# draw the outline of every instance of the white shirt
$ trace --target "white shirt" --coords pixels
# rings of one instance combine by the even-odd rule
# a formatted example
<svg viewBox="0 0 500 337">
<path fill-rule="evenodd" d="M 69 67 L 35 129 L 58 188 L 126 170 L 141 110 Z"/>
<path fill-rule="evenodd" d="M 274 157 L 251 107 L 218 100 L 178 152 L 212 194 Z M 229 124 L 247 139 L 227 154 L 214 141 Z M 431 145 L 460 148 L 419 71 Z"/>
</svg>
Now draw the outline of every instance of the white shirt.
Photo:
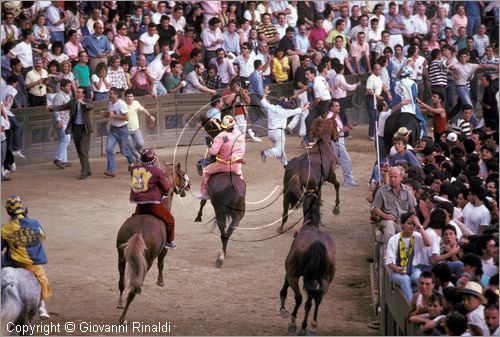
<svg viewBox="0 0 500 337">
<path fill-rule="evenodd" d="M 381 79 L 380 76 L 377 76 L 373 74 L 369 76 L 366 83 L 366 89 L 372 89 L 375 93 L 377 95 L 381 95 L 383 87 L 383 84 Z"/>
<path fill-rule="evenodd" d="M 255 57 L 255 60 L 261 60 L 261 61 L 264 66 L 267 62 L 269 58 L 269 56 L 264 55 L 266 54 L 260 54 L 262 53 L 258 52 Z M 270 76 L 272 64 L 270 63 L 267 69 L 263 70 L 261 74 L 263 76 Z"/>
<path fill-rule="evenodd" d="M 463 216 L 465 225 L 471 230 L 474 235 L 478 235 L 480 230 L 480 226 L 489 227 L 491 220 L 491 215 L 489 211 L 485 205 L 480 205 L 482 206 L 477 207 L 473 205 L 469 202 L 463 209 Z"/>
<path fill-rule="evenodd" d="M 421 264 L 425 264 L 427 260 L 425 247 L 424 244 L 423 239 L 420 233 L 414 232 L 413 235 L 415 239 L 413 253 L 414 251 L 414 256 L 412 260 L 412 266 L 416 266 Z M 392 263 L 396 264 L 397 259 L 399 252 L 399 241 L 400 235 L 399 233 L 392 236 L 387 243 L 387 247 L 385 259 L 385 264 L 386 266 Z M 405 247 L 408 247 L 409 245 L 410 238 L 402 238 L 405 243 Z"/>
<path fill-rule="evenodd" d="M 483 336 L 488 336 L 489 334 L 489 330 L 486 324 L 484 316 L 484 306 L 481 304 L 475 309 L 467 314 L 467 320 L 468 325 L 472 325 L 477 327 L 481 329 L 483 332 Z"/>
<path fill-rule="evenodd" d="M 119 99 L 116 103 L 112 103 L 111 100 L 108 104 L 108 111 L 113 112 L 118 115 L 122 116 L 128 114 L 128 109 L 126 104 L 123 100 Z M 111 125 L 115 127 L 120 127 L 124 126 L 128 124 L 128 121 L 126 121 L 111 119 Z"/>
<path fill-rule="evenodd" d="M 491 258 L 487 260 L 482 259 L 482 267 L 484 274 L 485 275 L 490 278 L 499 272 L 499 268 L 496 265 L 493 258 Z"/>
<path fill-rule="evenodd" d="M 279 35 L 280 39 L 282 39 L 286 34 L 286 30 L 289 26 L 286 22 L 284 27 L 277 23 L 273 26 L 275 26 Z"/>
<path fill-rule="evenodd" d="M 320 101 L 326 101 L 331 100 L 330 88 L 326 80 L 323 76 L 319 75 L 315 77 L 314 81 L 314 85 L 313 89 L 314 93 L 314 97 L 320 99 Z"/>
<path fill-rule="evenodd" d="M 24 68 L 34 67 L 33 66 L 33 58 L 32 49 L 31 45 L 27 43 L 23 41 L 19 43 L 9 52 L 11 53 L 20 60 L 23 67 Z"/>
<path fill-rule="evenodd" d="M 107 93 L 109 90 L 106 86 L 104 82 L 103 80 L 103 82 L 99 89 L 97 86 L 100 80 L 100 77 L 95 74 L 94 73 L 91 77 L 92 87 L 94 92 Z M 105 79 L 109 84 L 110 82 L 110 80 L 108 75 L 106 75 Z"/>
<path fill-rule="evenodd" d="M 426 232 L 431 240 L 431 246 L 429 247 L 425 247 L 427 253 L 427 257 L 429 258 L 434 255 L 435 255 L 439 256 L 441 252 L 440 248 L 441 238 L 438 234 L 436 234 L 435 230 L 430 227 L 426 229 Z M 427 263 L 428 266 L 431 263 Z"/>
<path fill-rule="evenodd" d="M 424 17 L 421 17 L 417 14 L 413 16 L 414 31 L 415 33 L 424 35 L 428 33 L 427 17 L 424 14 Z"/>
<path fill-rule="evenodd" d="M 201 38 L 203 41 L 204 46 L 206 50 L 210 51 L 214 51 L 222 47 L 222 43 L 217 43 L 213 45 L 211 44 L 217 40 L 223 40 L 223 36 L 221 31 L 218 27 L 214 32 L 210 29 L 204 29 L 201 34 Z"/>
<path fill-rule="evenodd" d="M 457 74 L 458 79 L 456 81 L 456 85 L 460 85 L 462 86 L 467 85 L 471 77 L 471 76 L 476 70 L 479 66 L 478 64 L 466 63 L 465 65 L 461 63 L 458 63 L 454 65 L 456 74 Z"/>
<path fill-rule="evenodd" d="M 405 27 L 403 30 L 403 33 L 412 35 L 415 31 L 415 26 L 413 18 L 413 16 L 408 17 L 408 18 L 403 15 L 402 14 L 401 20 Z"/>
<path fill-rule="evenodd" d="M 378 129 L 378 136 L 383 138 L 384 136 L 384 131 L 385 123 L 388 117 L 391 115 L 392 111 L 392 110 L 388 109 L 390 110 L 379 112 Z"/>
<path fill-rule="evenodd" d="M 154 77 L 156 81 L 160 81 L 164 74 L 167 70 L 169 66 L 164 66 L 160 58 L 152 62 L 148 65 L 148 69 L 152 77 Z"/>
<path fill-rule="evenodd" d="M 52 5 L 46 9 L 46 14 L 48 27 L 50 32 L 63 32 L 65 29 L 64 23 L 60 23 L 59 25 L 54 25 L 54 23 L 59 22 L 57 21 L 61 20 L 60 13 L 59 9 L 58 9 Z"/>
<path fill-rule="evenodd" d="M 249 77 L 254 70 L 255 70 L 253 65 L 255 58 L 255 57 L 252 52 L 249 56 L 247 62 L 243 57 L 243 55 L 241 55 L 237 56 L 234 62 L 238 64 L 240 68 L 240 71 L 239 76 L 244 77 Z"/>
<path fill-rule="evenodd" d="M 287 125 L 287 119 L 292 116 L 302 113 L 302 108 L 290 109 L 285 109 L 279 105 L 274 105 L 269 103 L 265 97 L 261 101 L 261 106 L 266 110 L 267 114 L 267 122 L 268 130 L 274 130 L 281 129 L 283 133 Z"/>
<path fill-rule="evenodd" d="M 336 47 L 332 47 L 334 48 L 331 48 L 328 54 L 328 57 L 332 58 L 336 58 L 339 59 L 340 62 L 343 66 L 344 62 L 344 59 L 348 57 L 348 53 L 346 49 L 342 47 L 341 48 L 339 51 Z"/>
<path fill-rule="evenodd" d="M 143 53 L 147 55 L 154 53 L 154 49 L 155 45 L 159 39 L 159 35 L 155 34 L 152 36 L 149 35 L 147 31 L 141 35 L 139 40 L 143 42 L 144 44 L 143 49 Z"/>
<path fill-rule="evenodd" d="M 175 28 L 177 32 L 182 31 L 184 31 L 184 27 L 186 26 L 186 20 L 184 16 L 184 15 L 179 18 L 179 20 L 176 20 L 173 15 L 169 15 L 170 19 L 170 25 L 171 25 Z"/>
</svg>

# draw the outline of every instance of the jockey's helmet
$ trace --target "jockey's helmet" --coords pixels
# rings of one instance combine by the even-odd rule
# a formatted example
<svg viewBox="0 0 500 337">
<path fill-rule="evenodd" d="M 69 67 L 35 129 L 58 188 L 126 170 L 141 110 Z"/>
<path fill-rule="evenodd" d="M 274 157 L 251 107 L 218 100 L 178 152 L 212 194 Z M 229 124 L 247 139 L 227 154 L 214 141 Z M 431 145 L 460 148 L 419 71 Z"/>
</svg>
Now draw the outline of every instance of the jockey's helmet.
<svg viewBox="0 0 500 337">
<path fill-rule="evenodd" d="M 401 73 L 401 77 L 407 77 L 412 75 L 413 73 L 413 69 L 412 67 L 407 65 L 407 66 L 404 67 Z"/>
<path fill-rule="evenodd" d="M 26 212 L 26 208 L 21 198 L 17 195 L 12 195 L 7 199 L 6 204 L 6 209 L 9 214 L 13 214 L 17 215 L 18 214 L 22 214 Z"/>
<path fill-rule="evenodd" d="M 148 149 L 143 150 L 141 154 L 141 162 L 144 164 L 148 165 L 152 165 L 157 158 L 157 156 L 153 149 L 148 148 Z"/>
<path fill-rule="evenodd" d="M 230 128 L 235 126 L 235 121 L 233 117 L 229 115 L 225 115 L 221 123 L 221 127 L 224 129 Z"/>
</svg>

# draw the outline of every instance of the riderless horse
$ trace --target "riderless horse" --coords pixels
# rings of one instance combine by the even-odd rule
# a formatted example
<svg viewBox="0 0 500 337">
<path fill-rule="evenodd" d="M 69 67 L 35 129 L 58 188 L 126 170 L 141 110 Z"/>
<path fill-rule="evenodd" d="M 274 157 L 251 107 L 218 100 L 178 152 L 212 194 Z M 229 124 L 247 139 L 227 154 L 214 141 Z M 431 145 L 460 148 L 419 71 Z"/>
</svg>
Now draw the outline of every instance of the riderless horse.
<svg viewBox="0 0 500 337">
<path fill-rule="evenodd" d="M 16 327 L 19 326 L 21 330 L 26 326 L 31 325 L 38 311 L 38 307 L 41 299 L 41 287 L 35 276 L 28 270 L 20 268 L 5 267 L 1 269 L 1 289 L 2 293 L 1 300 L 1 317 L 2 327 L 0 330 L 1 335 L 8 335 L 7 327 L 7 323 L 13 322 Z"/>
<path fill-rule="evenodd" d="M 126 314 L 129 307 L 136 295 L 140 293 L 146 274 L 157 257 L 158 274 L 157 285 L 164 286 L 163 274 L 164 259 L 168 251 L 165 247 L 166 237 L 166 231 L 164 222 L 155 216 L 146 214 L 144 215 L 134 215 L 127 219 L 121 227 L 118 233 L 116 245 L 118 253 L 119 287 L 120 295 L 117 308 L 123 308 L 123 301 L 122 296 L 125 289 L 125 271 L 127 271 L 127 276 L 129 291 L 126 304 L 119 321 L 120 323 L 124 323 Z M 164 202 L 166 207 L 170 210 L 172 199 L 174 192 L 183 198 L 186 194 L 186 190 L 190 189 L 189 179 L 181 168 L 180 164 L 174 165 L 165 163 L 166 167 L 165 174 L 172 187 L 169 192 L 168 198 Z"/>
<path fill-rule="evenodd" d="M 322 185 L 326 180 L 334 185 L 336 193 L 335 205 L 333 209 L 333 214 L 339 214 L 339 191 L 340 185 L 337 180 L 335 172 L 335 159 L 332 146 L 332 140 L 336 139 L 338 135 L 335 121 L 332 119 L 315 119 L 311 128 L 312 134 L 317 138 L 317 142 L 311 150 L 301 155 L 290 160 L 285 170 L 283 182 L 284 187 L 283 194 L 283 206 L 282 223 L 278 230 L 282 233 L 284 224 L 287 223 L 289 207 L 295 208 L 299 207 L 305 191 L 310 190 L 317 190 L 320 194 Z"/>
<path fill-rule="evenodd" d="M 305 303 L 305 314 L 301 329 L 301 334 L 306 334 L 308 317 L 314 298 L 315 304 L 312 326 L 312 330 L 308 333 L 314 336 L 317 325 L 317 319 L 318 309 L 323 297 L 327 292 L 330 285 L 334 278 L 335 272 L 335 262 L 336 250 L 335 245 L 330 236 L 319 229 L 320 220 L 320 202 L 318 190 L 310 190 L 305 192 L 304 203 L 304 222 L 292 244 L 285 263 L 286 272 L 284 284 L 280 294 L 281 303 L 280 314 L 282 318 L 287 318 L 289 314 L 285 307 L 288 287 L 291 287 L 295 295 L 295 306 L 291 315 L 291 319 L 288 329 L 291 333 L 295 332 L 297 327 L 295 322 L 298 310 L 302 302 L 302 295 L 299 286 L 299 278 L 303 276 L 303 282 L 307 295 L 307 299 Z"/>
<path fill-rule="evenodd" d="M 408 141 L 408 145 L 415 146 L 420 137 L 421 130 L 420 123 L 416 117 L 412 114 L 408 113 L 397 112 L 390 115 L 387 119 L 385 123 L 384 130 L 384 140 L 386 155 L 388 156 L 391 148 L 393 144 L 392 140 L 395 134 L 400 127 L 406 127 L 407 129 L 412 131 L 410 135 Z"/>
</svg>

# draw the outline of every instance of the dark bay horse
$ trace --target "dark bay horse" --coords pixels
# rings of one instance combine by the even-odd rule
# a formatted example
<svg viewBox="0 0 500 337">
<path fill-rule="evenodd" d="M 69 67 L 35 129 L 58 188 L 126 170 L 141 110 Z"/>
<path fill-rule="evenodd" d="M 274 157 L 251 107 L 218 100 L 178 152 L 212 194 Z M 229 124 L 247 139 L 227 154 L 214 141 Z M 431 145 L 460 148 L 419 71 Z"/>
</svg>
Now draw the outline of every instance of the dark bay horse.
<svg viewBox="0 0 500 337">
<path fill-rule="evenodd" d="M 155 216 L 151 215 L 134 215 L 127 219 L 121 227 L 118 233 L 116 243 L 118 254 L 119 286 L 120 295 L 117 308 L 124 308 L 121 316 L 119 320 L 121 324 L 125 322 L 125 317 L 128 309 L 135 296 L 140 293 L 146 274 L 157 257 L 158 274 L 157 285 L 164 286 L 163 275 L 164 259 L 168 251 L 164 248 L 166 240 L 166 231 L 164 222 Z M 182 197 L 186 195 L 186 190 L 189 189 L 189 179 L 182 169 L 180 165 L 166 164 L 166 169 L 165 174 L 170 183 L 171 187 L 169 197 L 163 201 L 166 207 L 170 210 L 173 194 L 174 192 Z M 122 296 L 125 289 L 125 271 L 127 271 L 128 286 L 129 290 L 125 307 L 123 307 L 123 300 Z"/>
<path fill-rule="evenodd" d="M 318 309 L 323 297 L 327 292 L 335 274 L 335 264 L 336 248 L 334 243 L 330 236 L 319 229 L 320 220 L 320 202 L 319 195 L 314 191 L 309 191 L 305 193 L 304 202 L 304 222 L 296 237 L 292 243 L 290 250 L 285 262 L 286 273 L 283 287 L 280 293 L 281 304 L 280 311 L 281 318 L 287 318 L 289 314 L 285 307 L 288 287 L 291 287 L 295 295 L 295 306 L 291 316 L 291 321 L 287 330 L 292 333 L 296 331 L 297 327 L 295 322 L 298 310 L 302 302 L 302 295 L 299 286 L 299 278 L 303 277 L 304 288 L 307 294 L 307 299 L 305 303 L 305 314 L 300 333 L 305 335 L 307 326 L 309 312 L 312 306 L 312 300 L 314 299 L 315 305 L 312 324 L 312 328 L 309 332 L 310 335 L 315 335 L 315 330 L 317 326 L 317 319 Z"/>
<path fill-rule="evenodd" d="M 7 323 L 12 322 L 17 329 L 23 329 L 24 332 L 28 332 L 29 328 L 37 314 L 40 301 L 41 289 L 40 284 L 32 273 L 25 269 L 19 268 L 5 267 L 1 269 L 1 317 L 2 325 L 0 332 L 3 336 L 9 335 L 7 328 Z"/>
<path fill-rule="evenodd" d="M 340 185 L 336 178 L 335 169 L 335 159 L 331 143 L 333 139 L 337 139 L 337 132 L 335 120 L 323 118 L 325 119 L 316 119 L 313 123 L 311 129 L 312 134 L 317 138 L 317 142 L 311 150 L 301 155 L 290 160 L 285 170 L 283 182 L 284 187 L 283 194 L 283 206 L 282 223 L 278 230 L 282 233 L 284 224 L 288 221 L 288 212 L 290 207 L 295 208 L 299 207 L 305 191 L 310 190 L 318 190 L 321 194 L 321 186 L 326 180 L 334 185 L 336 193 L 335 205 L 333 209 L 333 214 L 339 214 L 339 191 Z"/>
<path fill-rule="evenodd" d="M 208 182 L 208 192 L 216 217 L 216 222 L 220 230 L 222 245 L 222 250 L 219 254 L 216 263 L 216 267 L 222 267 L 227 250 L 228 241 L 234 230 L 237 228 L 245 213 L 246 182 L 241 177 L 232 173 L 218 173 L 211 176 Z M 230 218 L 230 224 L 226 224 Z"/>
<path fill-rule="evenodd" d="M 390 152 L 392 145 L 392 140 L 395 134 L 400 127 L 405 127 L 409 130 L 412 130 L 408 140 L 408 145 L 415 146 L 420 137 L 421 130 L 420 123 L 416 117 L 413 114 L 397 112 L 390 115 L 387 119 L 385 123 L 384 130 L 384 140 L 386 155 L 388 156 Z"/>
</svg>

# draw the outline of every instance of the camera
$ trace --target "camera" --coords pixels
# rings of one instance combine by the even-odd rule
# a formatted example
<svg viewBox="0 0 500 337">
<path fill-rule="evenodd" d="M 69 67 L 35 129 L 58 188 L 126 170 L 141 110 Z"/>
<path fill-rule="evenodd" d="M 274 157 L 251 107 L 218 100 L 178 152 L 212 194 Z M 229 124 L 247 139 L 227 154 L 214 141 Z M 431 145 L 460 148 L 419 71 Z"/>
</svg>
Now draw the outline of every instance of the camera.
<svg viewBox="0 0 500 337">
<path fill-rule="evenodd" d="M 247 80 L 242 80 L 244 79 L 240 80 L 240 84 L 241 88 L 246 90 L 247 88 L 248 90 L 249 85 L 249 81 Z"/>
</svg>

